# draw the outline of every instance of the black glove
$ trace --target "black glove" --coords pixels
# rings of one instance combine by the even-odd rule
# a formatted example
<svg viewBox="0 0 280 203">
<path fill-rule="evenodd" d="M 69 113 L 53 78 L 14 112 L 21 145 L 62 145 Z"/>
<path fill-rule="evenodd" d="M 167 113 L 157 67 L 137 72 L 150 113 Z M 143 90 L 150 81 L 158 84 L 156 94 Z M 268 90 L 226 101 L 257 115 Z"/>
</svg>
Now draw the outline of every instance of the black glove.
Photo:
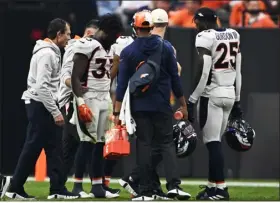
<svg viewBox="0 0 280 203">
<path fill-rule="evenodd" d="M 231 118 L 243 118 L 243 111 L 242 113 L 240 102 L 238 102 L 236 101 L 233 106 L 232 110 L 231 111 L 231 115 L 230 113 Z"/>
<path fill-rule="evenodd" d="M 188 101 L 187 105 L 188 115 L 188 120 L 192 123 L 193 123 L 195 119 L 194 116 L 194 108 L 195 104 L 189 101 Z"/>
</svg>

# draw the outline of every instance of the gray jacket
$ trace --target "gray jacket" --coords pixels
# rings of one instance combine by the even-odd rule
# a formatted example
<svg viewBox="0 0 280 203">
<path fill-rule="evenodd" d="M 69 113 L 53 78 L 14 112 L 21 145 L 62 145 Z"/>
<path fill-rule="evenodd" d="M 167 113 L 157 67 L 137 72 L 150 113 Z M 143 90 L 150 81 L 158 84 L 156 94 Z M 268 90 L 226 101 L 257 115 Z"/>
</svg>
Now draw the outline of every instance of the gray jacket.
<svg viewBox="0 0 280 203">
<path fill-rule="evenodd" d="M 57 105 L 58 99 L 58 90 L 59 86 L 61 65 L 60 66 L 61 57 L 61 53 L 59 47 L 50 40 L 38 40 L 34 48 L 33 53 L 30 64 L 30 68 L 27 81 L 27 90 L 23 92 L 22 99 L 26 101 L 27 104 L 30 99 L 43 103 L 46 109 L 55 117 L 61 114 Z"/>
</svg>

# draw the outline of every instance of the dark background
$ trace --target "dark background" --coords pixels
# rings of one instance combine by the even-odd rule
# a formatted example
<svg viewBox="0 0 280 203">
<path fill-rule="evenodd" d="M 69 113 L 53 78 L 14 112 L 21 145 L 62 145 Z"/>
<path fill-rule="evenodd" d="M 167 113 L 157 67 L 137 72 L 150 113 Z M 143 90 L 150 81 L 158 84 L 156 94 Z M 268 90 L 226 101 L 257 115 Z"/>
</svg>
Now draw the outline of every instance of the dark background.
<svg viewBox="0 0 280 203">
<path fill-rule="evenodd" d="M 224 143 L 224 149 L 226 161 L 226 174 L 231 178 L 270 179 L 279 179 L 279 96 L 280 44 L 280 29 L 263 30 L 240 29 L 239 32 L 241 36 L 241 49 L 243 57 L 242 73 L 243 77 L 241 99 L 245 117 L 255 129 L 257 136 L 253 148 L 247 153 L 238 153 L 233 151 Z M 14 169 L 25 139 L 27 122 L 25 112 L 24 103 L 21 99 L 21 95 L 26 88 L 27 75 L 32 51 L 35 41 L 31 36 L 32 29 L 35 28 L 44 30 L 47 26 L 48 21 L 55 17 L 63 17 L 63 12 L 59 12 L 59 6 L 52 6 L 47 8 L 29 9 L 19 9 L 3 7 L 0 1 L 0 38 L 2 42 L 0 46 L 0 112 L 0 171 L 4 174 L 12 174 Z M 182 81 L 186 98 L 190 93 L 189 87 L 192 81 L 197 56 L 194 46 L 194 42 L 196 31 L 191 29 L 173 28 L 168 30 L 166 37 L 174 46 L 177 50 L 178 60 L 182 66 Z M 207 176 L 207 169 L 208 161 L 207 152 L 200 136 L 200 140 L 196 150 L 190 158 L 178 159 L 180 166 L 180 173 L 182 177 L 191 177 L 202 178 Z M 132 141 L 132 155 L 119 161 L 114 174 L 119 177 L 130 172 L 134 162 L 135 147 Z"/>
</svg>

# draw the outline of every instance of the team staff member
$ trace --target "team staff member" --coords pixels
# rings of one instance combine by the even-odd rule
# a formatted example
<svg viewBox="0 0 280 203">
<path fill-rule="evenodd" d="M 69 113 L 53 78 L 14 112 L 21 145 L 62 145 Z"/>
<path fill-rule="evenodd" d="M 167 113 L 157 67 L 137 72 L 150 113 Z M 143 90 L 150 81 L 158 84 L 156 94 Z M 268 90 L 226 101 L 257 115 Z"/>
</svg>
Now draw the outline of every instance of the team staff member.
<svg viewBox="0 0 280 203">
<path fill-rule="evenodd" d="M 170 105 L 170 97 L 171 87 L 177 97 L 180 101 L 182 112 L 187 119 L 187 106 L 183 94 L 177 67 L 177 63 L 172 46 L 164 40 L 163 49 L 162 65 L 159 79 L 157 82 L 157 88 L 148 96 L 140 99 L 131 97 L 131 112 L 137 126 L 136 132 L 137 140 L 137 164 L 139 167 L 140 184 L 139 182 L 139 195 L 132 200 L 152 200 L 153 190 L 152 192 L 151 178 L 151 143 L 154 142 L 162 154 L 168 182 L 167 187 L 169 193 L 173 196 L 183 192 L 179 187 L 180 181 L 178 176 L 176 156 L 174 146 L 172 131 L 172 109 Z M 151 36 L 151 31 L 153 28 L 152 17 L 150 11 L 143 11 L 136 14 L 134 19 L 133 26 L 136 31 L 137 37 L 133 43 L 128 46 L 121 52 L 118 79 L 118 84 L 116 93 L 115 116 L 115 123 L 119 123 L 118 115 L 120 111 L 123 98 L 130 78 L 134 73 L 136 68 L 141 61 L 146 61 L 148 57 L 156 51 L 161 44 L 161 40 L 160 36 L 154 35 Z"/>
<path fill-rule="evenodd" d="M 23 186 L 28 176 L 32 171 L 43 148 L 46 152 L 47 160 L 48 174 L 50 178 L 50 192 L 48 199 L 60 198 L 65 199 L 78 197 L 67 191 L 63 184 L 62 163 L 60 157 L 61 143 L 62 135 L 61 126 L 65 123 L 57 104 L 57 97 L 59 82 L 59 77 L 61 66 L 61 57 L 60 48 L 65 47 L 70 37 L 70 27 L 68 23 L 61 19 L 53 19 L 48 26 L 48 37 L 44 40 L 38 40 L 34 48 L 30 64 L 30 68 L 27 81 L 27 85 L 28 89 L 24 92 L 22 98 L 25 102 L 27 116 L 29 123 L 27 129 L 27 135 L 24 147 L 19 158 L 17 166 L 12 179 L 11 184 L 6 195 L 10 198 L 26 200 L 35 198 L 26 193 Z"/>
<path fill-rule="evenodd" d="M 157 148 L 153 148 L 152 153 L 152 170 L 153 168 L 152 176 L 154 196 L 154 200 L 155 199 L 167 200 L 168 199 L 166 195 L 162 190 L 161 188 L 161 184 L 156 170 L 158 165 L 162 160 L 162 157 Z M 154 25 L 152 32 L 153 35 L 157 35 L 161 37 L 163 39 L 169 22 L 168 15 L 166 11 L 162 9 L 156 9 L 151 12 L 152 16 L 152 20 Z M 119 180 L 120 185 L 129 192 L 133 195 L 137 195 L 138 191 L 137 187 L 139 182 L 139 173 L 138 166 L 131 171 L 133 172 Z M 179 76 L 181 72 L 181 67 L 178 61 L 177 63 L 178 68 L 178 72 Z M 174 47 L 173 48 L 176 56 L 176 51 Z"/>
</svg>

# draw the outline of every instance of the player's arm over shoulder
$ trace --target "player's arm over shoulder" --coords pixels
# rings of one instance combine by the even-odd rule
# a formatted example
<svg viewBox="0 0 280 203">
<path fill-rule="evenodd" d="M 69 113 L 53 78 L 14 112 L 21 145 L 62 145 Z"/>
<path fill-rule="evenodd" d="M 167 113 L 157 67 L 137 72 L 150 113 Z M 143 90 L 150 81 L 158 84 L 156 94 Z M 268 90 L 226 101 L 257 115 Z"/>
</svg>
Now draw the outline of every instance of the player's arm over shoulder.
<svg viewBox="0 0 280 203">
<path fill-rule="evenodd" d="M 77 41 L 73 46 L 73 50 L 74 54 L 82 54 L 86 56 L 87 56 L 88 60 L 91 57 L 92 53 L 95 49 L 99 47 L 99 43 L 94 39 L 90 38 L 82 38 L 78 40 Z"/>
<path fill-rule="evenodd" d="M 207 30 L 203 31 L 197 34 L 195 44 L 196 48 L 198 48 L 198 47 L 207 49 L 211 51 L 213 45 L 214 39 L 214 34 L 213 36 L 214 32 L 213 34 L 210 30 Z"/>
</svg>

